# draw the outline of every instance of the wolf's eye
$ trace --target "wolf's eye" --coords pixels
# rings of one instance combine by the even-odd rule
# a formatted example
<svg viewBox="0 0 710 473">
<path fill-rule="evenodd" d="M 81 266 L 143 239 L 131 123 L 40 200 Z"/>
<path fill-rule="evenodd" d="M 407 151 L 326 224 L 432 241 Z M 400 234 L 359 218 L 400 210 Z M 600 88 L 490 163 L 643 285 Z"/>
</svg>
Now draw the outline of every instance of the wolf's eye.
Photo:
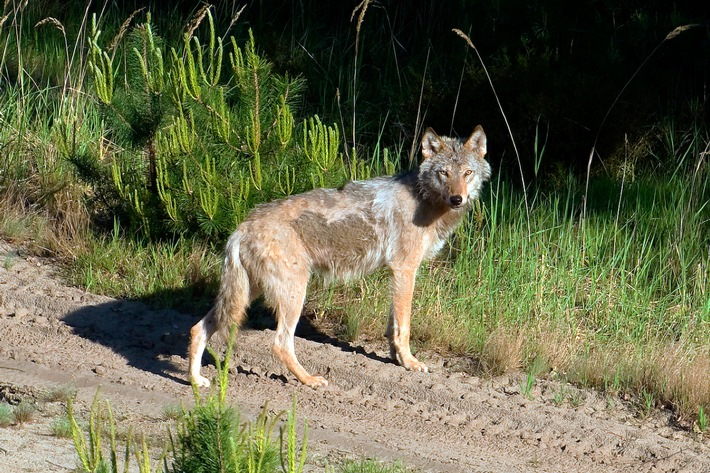
<svg viewBox="0 0 710 473">
<path fill-rule="evenodd" d="M 468 169 L 470 170 L 466 170 L 464 173 L 465 176 L 470 176 L 472 174 L 472 170 Z"/>
<path fill-rule="evenodd" d="M 446 170 L 439 170 L 439 174 L 443 177 L 448 177 L 448 171 Z"/>
</svg>

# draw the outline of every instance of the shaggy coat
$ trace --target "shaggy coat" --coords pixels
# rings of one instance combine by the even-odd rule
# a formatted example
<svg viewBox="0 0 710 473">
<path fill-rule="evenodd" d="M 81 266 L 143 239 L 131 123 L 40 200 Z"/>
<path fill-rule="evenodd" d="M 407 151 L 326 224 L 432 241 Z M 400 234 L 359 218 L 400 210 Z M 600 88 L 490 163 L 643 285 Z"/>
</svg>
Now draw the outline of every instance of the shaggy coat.
<svg viewBox="0 0 710 473">
<path fill-rule="evenodd" d="M 461 221 L 491 175 L 491 167 L 486 160 L 486 135 L 479 125 L 466 141 L 438 136 L 431 128 L 425 132 L 421 141 L 423 161 L 418 169 L 398 175 L 351 182 L 339 189 L 318 189 L 258 206 L 231 235 L 226 246 L 220 290 L 214 306 L 204 318 L 191 329 L 190 360 L 190 379 L 199 386 L 209 386 L 209 381 L 200 374 L 202 354 L 210 337 L 217 331 L 235 323 L 243 323 L 247 307 L 260 295 L 276 314 L 277 326 L 273 352 L 302 383 L 312 387 L 328 385 L 325 378 L 309 374 L 298 361 L 294 349 L 294 334 L 303 306 L 309 280 L 315 272 L 328 279 L 350 279 L 362 277 L 384 266 L 391 271 L 392 302 L 387 332 L 393 358 L 408 370 L 428 371 L 427 367 L 413 356 L 409 347 L 411 304 L 416 273 L 421 263 L 439 251 L 447 238 Z"/>
</svg>

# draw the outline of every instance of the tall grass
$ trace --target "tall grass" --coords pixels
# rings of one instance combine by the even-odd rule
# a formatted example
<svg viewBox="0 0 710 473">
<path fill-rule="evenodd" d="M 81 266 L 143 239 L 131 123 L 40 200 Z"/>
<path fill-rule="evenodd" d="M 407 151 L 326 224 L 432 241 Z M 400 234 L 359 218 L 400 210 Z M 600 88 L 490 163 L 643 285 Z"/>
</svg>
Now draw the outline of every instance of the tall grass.
<svg viewBox="0 0 710 473">
<path fill-rule="evenodd" d="M 710 250 L 710 175 L 705 156 L 706 138 L 699 135 L 684 138 L 684 148 L 669 151 L 686 156 L 677 164 L 687 169 L 655 171 L 629 178 L 623 189 L 619 182 L 599 175 L 590 186 L 590 212 L 586 219 L 579 219 L 583 186 L 571 176 L 561 176 L 556 184 L 533 191 L 529 233 L 523 197 L 498 176 L 487 191 L 480 205 L 451 241 L 448 252 L 420 270 L 415 301 L 413 333 L 419 345 L 473 357 L 484 371 L 498 373 L 544 363 L 547 373 L 595 387 L 654 394 L 663 405 L 672 405 L 685 417 L 710 404 Z M 311 304 L 330 304 L 348 326 L 376 334 L 382 334 L 389 295 L 381 275 L 346 287 L 344 297 L 368 300 L 368 305 L 338 304 L 342 297 L 333 297 L 332 290 L 321 293 Z"/>
</svg>

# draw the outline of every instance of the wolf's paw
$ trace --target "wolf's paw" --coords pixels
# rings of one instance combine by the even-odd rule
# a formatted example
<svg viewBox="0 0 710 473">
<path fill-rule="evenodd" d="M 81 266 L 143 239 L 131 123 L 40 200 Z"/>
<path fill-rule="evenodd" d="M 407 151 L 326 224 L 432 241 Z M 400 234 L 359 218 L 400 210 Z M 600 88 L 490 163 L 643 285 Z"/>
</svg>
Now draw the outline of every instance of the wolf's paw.
<svg viewBox="0 0 710 473">
<path fill-rule="evenodd" d="M 408 371 L 423 372 L 428 373 L 429 371 L 427 365 L 417 360 L 417 359 L 413 357 L 410 359 L 405 361 L 403 365 Z"/>
<path fill-rule="evenodd" d="M 328 381 L 324 377 L 318 376 L 310 376 L 309 378 L 302 380 L 303 384 L 315 389 L 328 386 Z"/>
<path fill-rule="evenodd" d="M 211 382 L 206 378 L 200 375 L 194 375 L 191 380 L 192 383 L 201 388 L 209 388 L 211 384 Z"/>
</svg>

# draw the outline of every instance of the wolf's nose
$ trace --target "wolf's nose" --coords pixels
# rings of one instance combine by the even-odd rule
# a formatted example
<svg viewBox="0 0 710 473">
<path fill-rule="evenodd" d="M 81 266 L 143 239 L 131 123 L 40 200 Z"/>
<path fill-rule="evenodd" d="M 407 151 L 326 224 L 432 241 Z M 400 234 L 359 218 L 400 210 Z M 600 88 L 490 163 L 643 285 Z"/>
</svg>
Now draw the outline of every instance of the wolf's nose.
<svg viewBox="0 0 710 473">
<path fill-rule="evenodd" d="M 456 206 L 460 206 L 463 201 L 463 199 L 461 195 L 454 195 L 450 197 L 450 201 L 451 205 Z"/>
</svg>

